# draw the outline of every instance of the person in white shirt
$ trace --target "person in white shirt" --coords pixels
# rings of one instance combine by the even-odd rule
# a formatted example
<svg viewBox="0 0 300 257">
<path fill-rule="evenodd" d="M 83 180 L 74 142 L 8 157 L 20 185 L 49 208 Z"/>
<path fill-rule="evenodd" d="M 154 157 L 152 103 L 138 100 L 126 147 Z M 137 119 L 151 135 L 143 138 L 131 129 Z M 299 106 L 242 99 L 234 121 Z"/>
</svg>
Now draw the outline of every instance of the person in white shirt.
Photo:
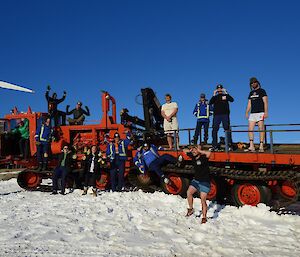
<svg viewBox="0 0 300 257">
<path fill-rule="evenodd" d="M 88 188 L 90 185 L 93 189 L 93 196 L 97 196 L 96 186 L 96 182 L 97 176 L 98 178 L 100 174 L 99 165 L 99 159 L 98 150 L 96 145 L 93 145 L 91 148 L 91 153 L 86 156 L 84 168 L 85 173 L 84 190 L 83 195 L 86 195 L 88 190 Z"/>
<path fill-rule="evenodd" d="M 166 103 L 162 105 L 161 112 L 161 114 L 164 119 L 164 130 L 167 135 L 167 139 L 169 147 L 169 151 L 173 149 L 173 136 L 175 133 L 176 141 L 176 146 L 178 149 L 179 145 L 179 140 L 178 131 L 179 129 L 177 117 L 178 107 L 177 103 L 171 101 L 172 98 L 170 94 L 165 94 L 165 99 Z"/>
</svg>

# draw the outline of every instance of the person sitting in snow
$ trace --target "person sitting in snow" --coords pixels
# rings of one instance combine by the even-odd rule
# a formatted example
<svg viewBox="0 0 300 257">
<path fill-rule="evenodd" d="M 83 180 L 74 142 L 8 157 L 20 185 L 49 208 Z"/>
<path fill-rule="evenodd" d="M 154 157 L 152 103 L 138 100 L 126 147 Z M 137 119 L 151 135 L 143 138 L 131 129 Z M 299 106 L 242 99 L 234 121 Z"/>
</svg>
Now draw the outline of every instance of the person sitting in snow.
<svg viewBox="0 0 300 257">
<path fill-rule="evenodd" d="M 202 207 L 202 219 L 201 223 L 206 223 L 207 219 L 207 205 L 206 201 L 207 195 L 210 190 L 209 162 L 208 162 L 211 152 L 202 150 L 201 144 L 197 146 L 194 146 L 190 149 L 183 149 L 183 151 L 189 155 L 192 155 L 192 159 L 195 172 L 195 175 L 187 191 L 187 200 L 189 205 L 186 216 L 190 216 L 194 213 L 193 204 L 193 195 L 198 191 L 200 196 Z"/>
<path fill-rule="evenodd" d="M 167 154 L 159 155 L 158 150 L 158 149 L 155 145 L 145 142 L 138 150 L 133 160 L 135 164 L 139 169 L 140 172 L 144 174 L 146 170 L 155 172 L 165 184 L 170 184 L 170 180 L 166 177 L 161 169 L 161 167 L 169 163 L 177 164 L 177 159 L 171 155 Z"/>
</svg>

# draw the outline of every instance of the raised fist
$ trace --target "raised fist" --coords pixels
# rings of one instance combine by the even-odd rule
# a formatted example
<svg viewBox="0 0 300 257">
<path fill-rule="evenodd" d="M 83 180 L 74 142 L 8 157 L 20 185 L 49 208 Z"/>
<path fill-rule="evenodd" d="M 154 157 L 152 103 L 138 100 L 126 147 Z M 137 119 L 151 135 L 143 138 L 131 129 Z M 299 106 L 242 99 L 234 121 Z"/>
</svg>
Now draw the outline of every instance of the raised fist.
<svg viewBox="0 0 300 257">
<path fill-rule="evenodd" d="M 63 91 L 63 94 L 66 95 L 67 94 L 66 91 Z"/>
<path fill-rule="evenodd" d="M 50 85 L 48 85 L 47 88 L 48 91 L 52 90 L 51 89 Z"/>
</svg>

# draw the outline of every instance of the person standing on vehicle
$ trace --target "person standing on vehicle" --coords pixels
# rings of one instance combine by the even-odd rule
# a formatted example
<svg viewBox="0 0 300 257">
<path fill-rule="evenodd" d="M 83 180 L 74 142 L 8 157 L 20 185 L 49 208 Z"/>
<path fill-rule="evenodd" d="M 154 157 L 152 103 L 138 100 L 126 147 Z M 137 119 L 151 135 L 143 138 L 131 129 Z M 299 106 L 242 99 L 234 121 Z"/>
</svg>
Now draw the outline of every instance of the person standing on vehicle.
<svg viewBox="0 0 300 257">
<path fill-rule="evenodd" d="M 204 93 L 203 92 L 200 96 L 200 100 L 199 101 L 196 105 L 193 111 L 194 116 L 196 116 L 197 120 L 196 128 L 195 133 L 193 139 L 193 144 L 197 145 L 198 138 L 201 132 L 201 129 L 203 126 L 204 130 L 204 144 L 207 144 L 208 138 L 209 120 L 210 112 L 210 108 L 207 100 Z"/>
<path fill-rule="evenodd" d="M 177 149 L 179 146 L 179 137 L 178 132 L 179 128 L 177 118 L 178 106 L 176 102 L 172 102 L 171 100 L 172 98 L 170 94 L 165 94 L 165 99 L 166 103 L 162 105 L 161 112 L 161 114 L 164 119 L 164 130 L 167 136 L 168 146 L 169 144 L 169 150 L 173 150 L 173 135 L 175 134 Z"/>
<path fill-rule="evenodd" d="M 254 134 L 253 130 L 257 122 L 260 131 L 265 130 L 264 125 L 264 119 L 268 118 L 268 99 L 267 94 L 265 90 L 261 88 L 260 82 L 253 76 L 250 80 L 250 86 L 252 90 L 249 94 L 248 98 L 248 102 L 246 110 L 246 115 L 245 115 L 248 120 L 248 130 L 250 146 L 247 150 L 253 152 L 255 151 L 254 142 Z M 264 146 L 265 132 L 260 132 L 260 141 L 259 152 L 264 152 Z M 250 111 L 250 116 L 249 114 Z"/>
<path fill-rule="evenodd" d="M 117 131 L 114 135 L 114 141 L 109 143 L 107 146 L 106 155 L 110 163 L 110 176 L 111 188 L 113 192 L 117 190 L 122 192 L 125 188 L 124 176 L 125 168 L 125 162 L 127 159 L 127 155 L 128 147 L 131 142 L 131 135 L 130 133 L 126 133 L 126 139 L 122 140 L 121 138 L 120 140 L 120 135 Z M 115 182 L 118 180 L 118 183 Z"/>
<path fill-rule="evenodd" d="M 186 216 L 190 216 L 194 213 L 193 204 L 193 195 L 198 192 L 201 200 L 202 210 L 202 219 L 201 223 L 206 223 L 207 219 L 207 205 L 206 201 L 208 192 L 209 194 L 210 188 L 209 162 L 208 162 L 211 152 L 202 150 L 201 144 L 193 147 L 189 150 L 184 148 L 184 152 L 192 154 L 192 160 L 194 168 L 195 173 L 194 178 L 191 183 L 187 191 L 187 195 L 188 207 Z"/>
<path fill-rule="evenodd" d="M 30 150 L 29 149 L 30 145 L 29 144 L 29 122 L 27 118 L 23 119 L 19 122 L 19 126 L 12 131 L 13 134 L 17 133 L 20 134 L 21 137 L 19 141 L 20 157 L 24 159 L 25 160 L 27 160 L 29 157 Z"/>
<path fill-rule="evenodd" d="M 42 170 L 47 170 L 48 158 L 49 145 L 51 140 L 52 133 L 52 129 L 50 124 L 51 120 L 50 117 L 46 117 L 45 121 L 39 126 L 38 127 L 36 131 L 35 137 L 37 148 L 37 159 L 39 163 L 39 167 L 37 168 L 41 171 Z"/>
<path fill-rule="evenodd" d="M 90 112 L 88 106 L 85 106 L 86 110 L 83 110 L 82 108 L 82 104 L 79 100 L 79 102 L 77 102 L 76 106 L 73 110 L 69 111 L 69 105 L 67 105 L 66 110 L 66 115 L 70 115 L 73 114 L 73 120 L 72 118 L 68 118 L 68 121 L 70 125 L 82 125 L 85 119 L 85 115 L 88 116 L 90 116 Z"/>
<path fill-rule="evenodd" d="M 58 186 L 58 179 L 61 178 L 61 190 L 60 194 L 65 195 L 66 179 L 66 178 L 71 171 L 72 159 L 72 153 L 67 145 L 66 144 L 63 148 L 62 152 L 59 156 L 58 160 L 58 164 L 54 171 L 53 178 L 52 177 L 53 185 L 53 189 L 52 194 L 57 194 Z"/>
<path fill-rule="evenodd" d="M 180 165 L 176 158 L 171 155 L 167 154 L 159 155 L 158 150 L 158 149 L 155 145 L 145 142 L 142 147 L 138 150 L 133 160 L 135 164 L 138 168 L 141 173 L 144 174 L 147 170 L 151 172 L 155 172 L 165 184 L 170 184 L 170 180 L 164 174 L 161 168 L 165 165 L 171 163 Z"/>
<path fill-rule="evenodd" d="M 45 94 L 46 99 L 48 103 L 48 115 L 49 113 L 51 120 L 53 117 L 55 126 L 58 126 L 59 122 L 59 117 L 62 117 L 62 124 L 64 125 L 66 122 L 66 113 L 58 110 L 57 108 L 58 104 L 59 104 L 65 100 L 66 96 L 66 91 L 63 92 L 63 96 L 61 99 L 57 99 L 57 94 L 55 93 L 54 92 L 51 98 L 49 95 L 51 88 L 49 84 L 47 87 L 47 90 Z"/>
<path fill-rule="evenodd" d="M 218 147 L 218 132 L 221 122 L 225 131 L 230 130 L 230 116 L 229 118 L 230 113 L 229 102 L 233 102 L 234 100 L 232 96 L 228 94 L 227 90 L 220 84 L 218 84 L 214 93 L 213 97 L 209 100 L 209 105 L 213 105 L 214 112 L 213 117 L 212 144 L 212 148 L 210 148 L 210 151 L 216 151 L 220 150 Z M 231 132 L 230 132 L 226 135 L 228 135 L 228 139 L 229 147 L 232 143 L 232 141 Z"/>
<path fill-rule="evenodd" d="M 99 157 L 97 147 L 98 146 L 94 145 L 91 148 L 91 153 L 87 155 L 86 159 L 85 160 L 84 170 L 85 174 L 84 187 L 84 191 L 82 195 L 86 195 L 88 190 L 88 187 L 91 186 L 93 191 L 93 196 L 97 196 L 96 184 L 96 180 L 99 175 L 100 170 L 99 165 Z"/>
</svg>

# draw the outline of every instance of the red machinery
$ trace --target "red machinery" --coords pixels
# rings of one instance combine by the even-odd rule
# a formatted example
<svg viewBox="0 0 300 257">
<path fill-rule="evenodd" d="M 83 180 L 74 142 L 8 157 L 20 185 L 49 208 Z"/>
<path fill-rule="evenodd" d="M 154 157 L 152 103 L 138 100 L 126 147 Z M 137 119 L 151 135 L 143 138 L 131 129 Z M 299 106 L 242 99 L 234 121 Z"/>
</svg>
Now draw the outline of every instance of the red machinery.
<svg viewBox="0 0 300 257">
<path fill-rule="evenodd" d="M 239 206 L 244 204 L 255 205 L 261 202 L 278 207 L 288 205 L 297 200 L 300 193 L 300 145 L 275 145 L 272 141 L 266 153 L 245 153 L 241 150 L 236 150 L 232 152 L 213 152 L 210 159 L 211 169 L 211 189 L 208 198 L 212 200 L 218 200 L 231 199 L 233 203 Z M 146 87 L 142 92 L 144 115 L 144 120 L 136 117 L 130 116 L 127 109 L 123 109 L 121 113 L 121 123 L 117 123 L 116 116 L 116 106 L 115 99 L 106 92 L 102 92 L 102 110 L 103 114 L 100 124 L 86 125 L 62 125 L 55 128 L 55 140 L 51 144 L 52 160 L 49 167 L 54 168 L 56 164 L 56 156 L 66 142 L 75 148 L 74 159 L 75 164 L 74 168 L 75 172 L 81 171 L 81 162 L 87 148 L 94 144 L 98 145 L 102 152 L 106 150 L 108 136 L 112 137 L 117 130 L 124 139 L 126 130 L 131 130 L 135 137 L 137 146 L 139 140 L 146 139 L 160 145 L 165 143 L 165 136 L 161 129 L 163 120 L 160 114 L 160 104 L 152 89 Z M 17 119 L 25 118 L 29 119 L 31 159 L 26 162 L 16 157 L 17 151 L 14 147 L 14 142 L 9 139 L 2 133 L 0 137 L 0 168 L 12 168 L 23 167 L 24 171 L 19 174 L 18 181 L 20 186 L 29 189 L 34 189 L 40 186 L 42 178 L 51 178 L 52 171 L 39 172 L 34 169 L 37 165 L 35 155 L 36 149 L 34 138 L 36 128 L 42 118 L 47 113 L 34 113 L 29 109 L 27 113 L 18 113 L 16 109 L 1 121 L 3 131 L 9 131 Z M 164 166 L 164 171 L 171 181 L 170 185 L 161 184 L 153 174 L 140 174 L 132 162 L 132 157 L 137 151 L 131 149 L 128 154 L 129 158 L 126 164 L 126 175 L 130 183 L 144 190 L 151 191 L 162 188 L 166 193 L 185 195 L 189 182 L 193 176 L 193 170 L 190 157 L 180 150 L 174 151 L 161 151 L 161 153 L 167 153 L 177 157 L 182 154 L 184 161 L 184 166 L 179 168 L 173 165 Z M 109 186 L 109 175 L 107 166 L 103 164 L 97 183 L 97 188 L 104 189 Z M 110 104 L 112 104 L 112 110 L 110 115 Z"/>
</svg>

